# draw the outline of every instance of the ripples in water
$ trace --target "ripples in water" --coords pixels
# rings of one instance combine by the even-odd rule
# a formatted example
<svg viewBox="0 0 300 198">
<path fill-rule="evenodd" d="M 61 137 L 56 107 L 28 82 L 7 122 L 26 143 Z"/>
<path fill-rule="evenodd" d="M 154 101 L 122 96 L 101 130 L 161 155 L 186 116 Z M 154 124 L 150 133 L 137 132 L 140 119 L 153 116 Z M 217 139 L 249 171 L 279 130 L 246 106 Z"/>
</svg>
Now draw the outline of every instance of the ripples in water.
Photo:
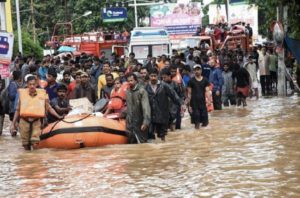
<svg viewBox="0 0 300 198">
<path fill-rule="evenodd" d="M 46 149 L 30 152 L 22 151 L 19 138 L 13 139 L 6 132 L 0 139 L 0 197 L 171 197 L 296 197 L 300 197 L 300 152 L 299 148 L 300 140 L 300 118 L 299 99 L 295 97 L 284 99 L 280 98 L 262 99 L 258 101 L 250 101 L 247 108 L 236 108 L 232 107 L 210 114 L 210 125 L 206 128 L 195 131 L 189 123 L 189 119 L 185 120 L 183 130 L 169 133 L 166 144 L 158 141 L 153 144 L 107 146 L 109 147 L 74 150 L 51 150 Z"/>
</svg>

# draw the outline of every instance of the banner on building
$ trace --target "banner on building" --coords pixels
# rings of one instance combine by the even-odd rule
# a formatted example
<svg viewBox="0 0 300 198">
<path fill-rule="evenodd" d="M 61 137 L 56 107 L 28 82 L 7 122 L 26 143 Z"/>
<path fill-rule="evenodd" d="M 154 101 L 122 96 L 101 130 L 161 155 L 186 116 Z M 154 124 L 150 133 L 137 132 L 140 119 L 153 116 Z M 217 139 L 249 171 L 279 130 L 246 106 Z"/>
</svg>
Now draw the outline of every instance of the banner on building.
<svg viewBox="0 0 300 198">
<path fill-rule="evenodd" d="M 192 2 L 187 4 L 181 3 L 177 4 L 173 3 L 151 6 L 150 11 L 150 21 L 151 27 L 165 27 L 170 34 L 192 34 L 196 32 L 196 28 L 200 26 L 202 21 L 201 16 L 202 15 L 201 8 L 201 4 Z"/>
<path fill-rule="evenodd" d="M 0 32 L 0 64 L 5 64 L 9 65 L 10 64 L 13 52 L 13 40 L 14 38 L 13 33 Z"/>
<path fill-rule="evenodd" d="M 102 12 L 102 16 L 103 22 L 121 22 L 127 20 L 127 9 L 124 7 L 113 7 L 111 8 L 103 8 Z"/>
<path fill-rule="evenodd" d="M 230 4 L 228 10 L 228 19 L 230 24 L 234 24 L 240 22 L 245 22 L 245 24 L 250 24 L 253 30 L 253 35 L 256 36 L 258 35 L 258 7 L 253 4 L 254 5 L 248 4 L 240 4 L 234 5 L 236 4 Z"/>
<path fill-rule="evenodd" d="M 220 5 L 215 4 L 211 4 L 210 6 L 209 4 L 209 10 L 208 14 L 209 16 L 209 24 L 216 24 L 223 23 L 227 22 L 227 19 L 226 8 L 224 4 L 218 4 Z"/>
<path fill-rule="evenodd" d="M 10 72 L 9 65 L 7 64 L 0 64 L 0 74 L 1 78 L 8 78 L 10 76 Z"/>
</svg>

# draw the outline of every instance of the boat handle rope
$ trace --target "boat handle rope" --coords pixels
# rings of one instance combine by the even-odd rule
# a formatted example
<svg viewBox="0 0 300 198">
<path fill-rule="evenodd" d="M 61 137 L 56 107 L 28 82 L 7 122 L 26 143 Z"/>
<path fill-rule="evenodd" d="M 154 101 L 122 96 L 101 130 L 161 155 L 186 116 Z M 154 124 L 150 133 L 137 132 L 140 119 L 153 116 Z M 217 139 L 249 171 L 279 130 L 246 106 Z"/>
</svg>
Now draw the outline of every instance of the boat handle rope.
<svg viewBox="0 0 300 198">
<path fill-rule="evenodd" d="M 63 122 L 71 124 L 74 123 L 81 121 L 91 116 L 93 114 L 89 114 L 84 117 L 77 120 L 72 121 L 68 121 L 64 120 L 64 118 L 55 122 L 55 123 L 50 130 L 50 134 L 51 133 L 57 124 L 62 121 Z"/>
</svg>

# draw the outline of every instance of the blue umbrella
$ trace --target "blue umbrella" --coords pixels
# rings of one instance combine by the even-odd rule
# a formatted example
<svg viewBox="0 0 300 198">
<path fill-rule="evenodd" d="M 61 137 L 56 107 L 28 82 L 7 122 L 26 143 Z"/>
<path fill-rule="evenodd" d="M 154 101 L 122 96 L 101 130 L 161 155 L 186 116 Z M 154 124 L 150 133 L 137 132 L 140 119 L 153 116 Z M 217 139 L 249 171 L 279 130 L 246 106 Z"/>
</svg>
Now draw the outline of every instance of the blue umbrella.
<svg viewBox="0 0 300 198">
<path fill-rule="evenodd" d="M 76 48 L 67 46 L 61 46 L 58 50 L 58 52 L 72 52 L 76 51 Z"/>
</svg>

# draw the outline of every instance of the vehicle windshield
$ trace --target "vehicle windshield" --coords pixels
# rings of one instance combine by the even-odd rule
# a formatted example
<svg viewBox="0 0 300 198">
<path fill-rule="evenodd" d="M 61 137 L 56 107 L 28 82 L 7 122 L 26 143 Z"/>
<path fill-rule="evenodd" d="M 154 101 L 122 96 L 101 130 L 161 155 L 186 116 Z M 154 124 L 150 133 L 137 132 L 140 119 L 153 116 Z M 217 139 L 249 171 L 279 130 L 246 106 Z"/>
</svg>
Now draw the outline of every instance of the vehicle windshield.
<svg viewBox="0 0 300 198">
<path fill-rule="evenodd" d="M 194 38 L 188 38 L 190 39 L 185 39 L 181 41 L 180 40 L 179 47 L 180 49 L 187 48 L 188 46 L 192 48 L 197 47 L 199 45 L 200 39 Z"/>
<path fill-rule="evenodd" d="M 132 52 L 135 53 L 135 58 L 140 59 L 144 59 L 149 53 L 149 47 L 146 45 L 142 46 L 133 46 L 132 48 Z"/>
</svg>

